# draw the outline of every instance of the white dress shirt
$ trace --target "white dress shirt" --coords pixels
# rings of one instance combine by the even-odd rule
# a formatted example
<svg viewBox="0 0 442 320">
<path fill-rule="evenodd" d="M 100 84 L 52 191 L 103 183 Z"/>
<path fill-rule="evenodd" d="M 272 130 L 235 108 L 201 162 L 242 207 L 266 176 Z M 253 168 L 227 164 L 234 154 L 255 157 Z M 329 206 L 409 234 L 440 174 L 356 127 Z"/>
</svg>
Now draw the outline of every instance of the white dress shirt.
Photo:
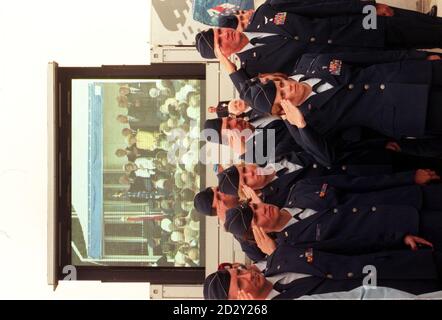
<svg viewBox="0 0 442 320">
<path fill-rule="evenodd" d="M 369 300 L 378 299 L 376 300 L 387 299 L 442 299 L 442 291 L 438 291 L 419 295 L 415 295 L 399 290 L 387 287 L 361 286 L 349 291 L 333 292 L 328 293 L 302 296 L 294 300 Z M 273 284 L 278 283 L 283 284 L 287 284 L 293 281 L 311 276 L 306 274 L 288 272 L 265 278 Z M 273 289 L 266 298 L 266 300 L 270 300 L 279 295 L 281 293 Z M 266 266 L 266 262 L 264 260 L 254 264 L 259 270 L 263 271 Z"/>
<path fill-rule="evenodd" d="M 366 300 L 399 299 L 417 299 L 419 300 L 442 299 L 442 291 L 439 291 L 417 295 L 412 294 L 399 290 L 387 287 L 361 286 L 349 291 L 334 292 L 319 294 L 302 296 L 294 300 Z M 306 274 L 288 272 L 265 278 L 273 284 L 278 283 L 283 284 L 287 284 L 293 281 L 311 276 Z M 279 295 L 281 293 L 273 289 L 266 298 L 266 300 L 270 300 Z M 254 264 L 259 270 L 263 271 L 266 266 L 266 262 L 264 260 Z"/>
<path fill-rule="evenodd" d="M 317 213 L 317 211 L 310 209 L 290 208 L 284 208 L 282 209 L 288 212 L 292 215 L 292 217 L 287 223 L 281 230 L 281 231 L 298 222 L 301 220 L 303 220 Z M 300 213 L 301 212 L 302 212 L 299 216 L 299 218 L 300 220 L 294 218 L 294 216 Z"/>
<path fill-rule="evenodd" d="M 262 170 L 269 173 L 272 172 L 277 172 L 285 168 L 288 170 L 284 174 L 288 174 L 299 170 L 303 168 L 302 166 L 292 163 L 285 159 L 284 159 L 280 161 L 275 163 L 270 163 L 265 166 Z M 277 177 L 279 176 L 275 176 L 272 181 L 274 181 L 279 178 Z"/>
<path fill-rule="evenodd" d="M 243 34 L 247 37 L 249 41 L 256 38 L 264 38 L 270 36 L 276 36 L 277 34 L 270 33 L 254 32 L 243 32 Z M 241 49 L 238 53 L 242 53 L 260 46 L 265 45 L 261 43 L 257 43 L 254 45 L 249 42 L 246 46 Z"/>
<path fill-rule="evenodd" d="M 301 83 L 305 83 L 312 87 L 314 86 L 322 80 L 318 78 L 312 78 L 302 81 L 299 80 L 305 76 L 301 74 L 296 74 L 298 75 L 291 76 L 290 78 L 297 81 Z M 312 91 L 306 100 L 314 95 L 318 94 L 316 93 L 321 93 L 328 90 L 333 88 L 333 87 L 330 83 L 326 82 L 318 87 L 317 89 L 316 87 L 316 91 Z"/>
</svg>

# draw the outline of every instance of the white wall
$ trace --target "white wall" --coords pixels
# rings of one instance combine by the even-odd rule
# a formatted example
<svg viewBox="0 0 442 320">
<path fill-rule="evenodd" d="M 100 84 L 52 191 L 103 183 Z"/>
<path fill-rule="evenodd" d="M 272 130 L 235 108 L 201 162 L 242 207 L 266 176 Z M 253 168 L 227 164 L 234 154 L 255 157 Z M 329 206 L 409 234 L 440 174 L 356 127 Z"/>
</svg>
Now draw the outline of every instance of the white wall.
<svg viewBox="0 0 442 320">
<path fill-rule="evenodd" d="M 99 66 L 103 64 L 149 64 L 150 0 L 78 0 L 74 1 L 40 0 L 16 0 L 2 3 L 0 11 L 0 106 L 3 119 L 0 129 L 0 135 L 3 149 L 0 158 L 0 299 L 13 298 L 36 298 L 41 299 L 64 298 L 112 298 L 116 299 L 135 298 L 147 299 L 148 295 L 148 285 L 130 284 L 77 283 L 61 284 L 55 294 L 46 283 L 46 186 L 47 182 L 46 103 L 46 70 L 48 61 L 57 61 L 60 66 Z"/>
</svg>

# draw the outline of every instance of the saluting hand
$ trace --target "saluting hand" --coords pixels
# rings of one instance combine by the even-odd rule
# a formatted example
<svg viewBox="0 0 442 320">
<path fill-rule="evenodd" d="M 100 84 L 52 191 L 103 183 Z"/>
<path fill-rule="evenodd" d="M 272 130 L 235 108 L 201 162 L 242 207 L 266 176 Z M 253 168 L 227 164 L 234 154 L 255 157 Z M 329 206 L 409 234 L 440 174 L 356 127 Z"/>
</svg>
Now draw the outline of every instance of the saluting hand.
<svg viewBox="0 0 442 320">
<path fill-rule="evenodd" d="M 281 105 L 285 113 L 286 114 L 281 116 L 282 120 L 286 120 L 291 124 L 301 129 L 305 127 L 307 125 L 304 119 L 304 117 L 299 108 L 295 106 L 288 100 L 281 100 Z"/>
<path fill-rule="evenodd" d="M 377 5 L 376 3 L 377 15 L 380 16 L 387 16 L 389 17 L 394 16 L 394 10 L 390 7 L 387 5 L 378 3 Z"/>
<path fill-rule="evenodd" d="M 410 246 L 411 250 L 415 251 L 418 250 L 418 245 L 425 245 L 430 247 L 433 248 L 433 244 L 426 240 L 422 238 L 415 236 L 411 235 L 407 235 L 404 239 L 404 243 L 408 246 Z"/>
<path fill-rule="evenodd" d="M 219 45 L 218 44 L 216 36 L 215 38 L 214 49 L 214 53 L 216 57 L 220 62 L 221 64 L 226 70 L 229 74 L 233 73 L 238 70 L 237 69 L 236 67 L 222 52 Z"/>
<path fill-rule="evenodd" d="M 239 290 L 238 291 L 237 300 L 254 300 L 254 297 L 248 292 L 246 292 L 241 289 Z"/>
<path fill-rule="evenodd" d="M 424 185 L 432 181 L 439 180 L 440 180 L 440 178 L 436 173 L 435 171 L 428 169 L 419 169 L 416 171 L 415 178 L 415 183 L 419 185 Z"/>
<path fill-rule="evenodd" d="M 426 60 L 430 61 L 441 60 L 441 56 L 439 55 L 429 55 Z"/>
<path fill-rule="evenodd" d="M 241 135 L 240 131 L 237 129 L 230 129 L 227 135 L 228 139 L 228 143 L 231 148 L 237 153 L 242 155 L 245 151 L 245 146 L 246 148 L 245 141 L 245 136 Z"/>
<path fill-rule="evenodd" d="M 257 194 L 255 190 L 246 185 L 243 185 L 242 188 L 244 195 L 253 203 L 258 204 L 263 202 Z"/>
<path fill-rule="evenodd" d="M 268 255 L 270 255 L 275 251 L 276 247 L 276 242 L 267 235 L 263 229 L 252 222 L 252 229 L 254 236 L 257 245 L 261 251 Z"/>
</svg>

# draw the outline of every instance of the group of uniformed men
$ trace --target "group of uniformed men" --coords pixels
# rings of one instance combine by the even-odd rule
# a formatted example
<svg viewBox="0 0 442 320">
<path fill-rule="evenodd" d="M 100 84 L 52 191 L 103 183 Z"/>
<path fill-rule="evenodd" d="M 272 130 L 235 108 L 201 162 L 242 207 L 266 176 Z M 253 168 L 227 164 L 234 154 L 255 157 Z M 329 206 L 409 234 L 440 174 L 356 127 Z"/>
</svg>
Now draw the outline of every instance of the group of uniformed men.
<svg viewBox="0 0 442 320">
<path fill-rule="evenodd" d="M 219 270 L 208 276 L 204 285 L 205 299 L 414 298 L 427 294 L 442 298 L 442 252 L 442 186 L 439 175 L 442 167 L 442 60 L 438 54 L 415 49 L 442 48 L 442 18 L 396 8 L 370 0 L 268 0 L 254 11 L 243 11 L 220 19 L 220 27 L 200 32 L 196 37 L 196 47 L 203 58 L 219 60 L 237 89 L 241 99 L 221 102 L 208 111 L 217 113 L 218 118 L 205 121 L 205 129 L 214 132 L 210 141 L 226 144 L 239 153 L 244 161 L 218 172 L 219 186 L 209 187 L 195 196 L 194 205 L 200 213 L 218 217 L 227 232 L 232 233 L 248 257 L 256 263 L 249 266 L 236 263 L 220 265 Z M 366 29 L 367 7 L 376 8 L 375 27 Z M 366 287 L 367 267 L 376 270 L 374 284 Z M 239 58 L 239 68 L 228 58 L 232 56 Z M 263 162 L 259 148 L 268 150 Z M 247 137 L 237 133 L 244 130 L 251 132 Z"/>
</svg>

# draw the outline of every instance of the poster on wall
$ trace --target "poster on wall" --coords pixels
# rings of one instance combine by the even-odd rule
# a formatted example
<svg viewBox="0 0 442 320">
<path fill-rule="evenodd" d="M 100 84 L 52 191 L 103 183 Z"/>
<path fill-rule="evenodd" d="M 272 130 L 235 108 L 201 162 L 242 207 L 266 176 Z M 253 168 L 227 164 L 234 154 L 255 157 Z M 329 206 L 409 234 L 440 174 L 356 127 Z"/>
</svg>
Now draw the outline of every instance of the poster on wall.
<svg viewBox="0 0 442 320">
<path fill-rule="evenodd" d="M 178 45 L 195 45 L 195 35 L 202 30 L 217 24 L 219 16 L 235 10 L 247 9 L 254 8 L 254 0 L 182 0 L 178 1 L 174 0 L 152 0 L 151 41 L 153 46 Z"/>
<path fill-rule="evenodd" d="M 254 9 L 254 0 L 193 0 L 193 19 L 207 25 L 214 26 L 218 26 L 218 20 L 221 15 L 227 15 L 232 13 L 238 10 L 243 10 Z"/>
</svg>

